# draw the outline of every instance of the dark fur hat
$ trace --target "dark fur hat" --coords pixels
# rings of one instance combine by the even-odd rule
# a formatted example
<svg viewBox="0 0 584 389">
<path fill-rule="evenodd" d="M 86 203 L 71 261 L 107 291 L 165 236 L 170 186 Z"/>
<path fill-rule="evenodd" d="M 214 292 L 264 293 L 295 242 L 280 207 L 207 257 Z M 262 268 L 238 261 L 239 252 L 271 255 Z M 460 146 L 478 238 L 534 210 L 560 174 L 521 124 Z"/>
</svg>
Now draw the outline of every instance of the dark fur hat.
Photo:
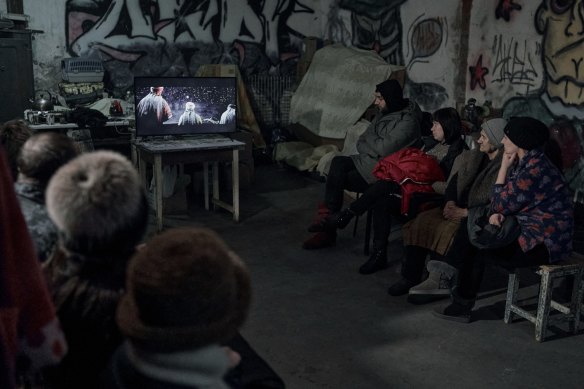
<svg viewBox="0 0 584 389">
<path fill-rule="evenodd" d="M 228 340 L 234 336 L 247 317 L 251 294 L 250 278 L 246 266 L 213 231 L 203 228 L 179 228 L 166 231 L 150 240 L 132 259 L 128 268 L 127 290 L 118 307 L 117 320 L 119 328 L 134 343 L 142 347 L 162 352 L 192 349 Z"/>
<path fill-rule="evenodd" d="M 60 232 L 63 245 L 68 250 L 85 256 L 96 257 L 107 255 L 120 256 L 132 251 L 137 243 L 141 240 L 147 226 L 147 204 L 143 188 L 136 170 L 128 159 L 120 154 L 110 151 L 97 151 L 80 155 L 60 168 L 52 177 L 46 190 L 46 201 L 48 213 Z"/>
</svg>

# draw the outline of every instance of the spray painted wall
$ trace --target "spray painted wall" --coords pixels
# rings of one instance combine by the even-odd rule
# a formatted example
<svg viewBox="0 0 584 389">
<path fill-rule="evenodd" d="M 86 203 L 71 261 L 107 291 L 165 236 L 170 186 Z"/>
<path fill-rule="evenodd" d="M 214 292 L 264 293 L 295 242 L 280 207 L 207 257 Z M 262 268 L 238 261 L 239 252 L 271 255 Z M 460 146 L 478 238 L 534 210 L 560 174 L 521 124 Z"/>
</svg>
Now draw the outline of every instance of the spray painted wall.
<svg viewBox="0 0 584 389">
<path fill-rule="evenodd" d="M 237 0 L 163 1 L 145 3 L 139 0 L 70 0 L 63 2 L 48 0 L 41 8 L 31 0 L 25 0 L 25 12 L 31 15 L 31 27 L 46 31 L 34 42 L 36 87 L 52 88 L 59 79 L 59 60 L 64 56 L 98 56 L 104 60 L 113 84 L 121 89 L 130 87 L 133 75 L 192 75 L 202 63 L 236 63 L 245 75 L 269 73 L 284 75 L 295 73 L 297 61 L 303 50 L 302 44 L 304 36 L 314 36 L 357 47 L 375 50 L 390 63 L 407 65 L 410 77 L 406 93 L 419 98 L 421 106 L 428 110 L 454 104 L 453 95 L 457 40 L 458 1 L 448 0 L 449 6 L 438 5 L 422 0 L 361 1 L 337 0 L 324 1 L 310 0 L 274 0 L 262 2 L 245 2 Z"/>
<path fill-rule="evenodd" d="M 529 116 L 537 118 L 550 126 L 552 135 L 560 144 L 566 177 L 574 189 L 584 189 L 584 162 L 582 158 L 582 125 L 584 118 L 584 0 L 562 0 L 523 1 L 519 0 L 498 0 L 491 2 L 473 2 L 468 62 L 467 97 L 475 97 L 478 101 L 491 100 L 496 107 L 502 107 L 504 117 Z"/>
<path fill-rule="evenodd" d="M 304 36 L 313 36 L 376 51 L 390 63 L 405 65 L 409 74 L 405 93 L 417 101 L 424 110 L 432 111 L 440 107 L 464 103 L 459 97 L 475 98 L 479 104 L 491 100 L 493 107 L 502 108 L 506 117 L 519 114 L 535 116 L 550 125 L 554 122 L 569 159 L 568 167 L 577 172 L 582 163 L 580 133 L 584 116 L 584 0 L 496 0 L 474 1 L 469 15 L 462 15 L 462 2 L 455 0 L 360 0 L 269 0 L 254 2 L 235 0 L 187 0 L 165 1 L 115 0 L 45 0 L 41 7 L 36 0 L 24 0 L 25 12 L 31 16 L 31 27 L 46 31 L 34 40 L 35 76 L 37 88 L 54 88 L 60 80 L 60 61 L 61 57 L 97 55 L 104 60 L 113 85 L 122 90 L 131 85 L 133 75 L 192 75 L 202 63 L 236 63 L 244 75 L 265 74 L 294 75 Z M 463 27 L 465 18 L 471 18 L 467 37 Z M 462 68 L 467 73 L 463 86 L 458 76 Z M 460 49 L 468 44 L 468 53 Z"/>
</svg>

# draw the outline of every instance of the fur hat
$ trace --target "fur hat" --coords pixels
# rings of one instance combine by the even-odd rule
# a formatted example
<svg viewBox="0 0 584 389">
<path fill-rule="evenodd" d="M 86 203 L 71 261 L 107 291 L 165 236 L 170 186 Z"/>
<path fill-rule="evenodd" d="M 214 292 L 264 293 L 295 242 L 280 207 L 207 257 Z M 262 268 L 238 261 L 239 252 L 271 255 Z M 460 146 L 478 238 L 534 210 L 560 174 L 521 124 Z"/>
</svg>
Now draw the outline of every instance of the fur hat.
<svg viewBox="0 0 584 389">
<path fill-rule="evenodd" d="M 174 351 L 192 349 L 228 340 L 235 335 L 247 316 L 250 304 L 251 290 L 249 272 L 244 264 L 213 231 L 205 228 L 178 228 L 165 231 L 152 239 L 133 256 L 128 267 L 127 290 L 118 307 L 117 322 L 123 334 L 139 346 L 157 351 Z"/>
<path fill-rule="evenodd" d="M 518 147 L 527 150 L 531 150 L 543 146 L 549 138 L 549 131 L 546 125 L 539 120 L 529 117 L 512 117 L 509 121 L 504 130 L 505 135 Z"/>
<path fill-rule="evenodd" d="M 52 177 L 46 190 L 46 202 L 49 215 L 59 230 L 64 247 L 70 251 L 87 256 L 120 255 L 132 251 L 135 245 L 141 240 L 147 226 L 148 209 L 144 191 L 136 170 L 128 159 L 120 154 L 110 151 L 97 151 L 83 154 L 65 164 Z"/>
<path fill-rule="evenodd" d="M 387 109 L 392 112 L 403 109 L 407 103 L 403 97 L 403 91 L 401 86 L 397 80 L 393 79 L 388 79 L 379 84 L 376 85 L 376 91 L 380 93 L 384 99 L 386 104 Z"/>
<path fill-rule="evenodd" d="M 494 118 L 484 122 L 481 126 L 481 130 L 484 131 L 491 145 L 497 148 L 501 147 L 501 141 L 505 134 L 504 129 L 507 124 L 507 120 L 500 118 Z"/>
</svg>

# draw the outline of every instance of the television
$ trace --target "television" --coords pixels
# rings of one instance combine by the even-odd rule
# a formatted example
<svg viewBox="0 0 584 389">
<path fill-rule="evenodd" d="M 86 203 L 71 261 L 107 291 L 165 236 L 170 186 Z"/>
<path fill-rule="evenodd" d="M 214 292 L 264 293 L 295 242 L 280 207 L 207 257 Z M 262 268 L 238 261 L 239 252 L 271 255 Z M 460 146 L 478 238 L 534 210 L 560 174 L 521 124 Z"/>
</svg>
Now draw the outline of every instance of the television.
<svg viewBox="0 0 584 389">
<path fill-rule="evenodd" d="M 237 94 L 235 77 L 134 77 L 134 85 L 136 132 L 136 137 L 147 137 L 204 134 L 231 133 L 236 131 L 236 110 Z"/>
</svg>

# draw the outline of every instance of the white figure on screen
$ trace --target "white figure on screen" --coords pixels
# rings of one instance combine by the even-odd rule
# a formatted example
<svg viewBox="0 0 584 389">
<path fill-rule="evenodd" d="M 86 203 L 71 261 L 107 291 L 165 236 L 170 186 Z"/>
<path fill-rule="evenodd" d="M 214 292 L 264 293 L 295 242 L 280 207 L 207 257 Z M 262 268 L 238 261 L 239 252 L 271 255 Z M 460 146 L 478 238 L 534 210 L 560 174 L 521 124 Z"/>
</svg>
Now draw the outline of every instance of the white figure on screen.
<svg viewBox="0 0 584 389">
<path fill-rule="evenodd" d="M 236 120 L 236 109 L 235 111 L 236 105 L 234 104 L 229 104 L 226 110 L 221 116 L 219 123 L 220 124 L 227 124 L 234 123 Z"/>
<path fill-rule="evenodd" d="M 166 100 L 162 97 L 162 93 L 165 88 L 161 86 L 159 87 L 150 87 L 150 93 L 143 98 L 137 105 L 137 111 L 139 116 L 144 117 L 161 124 L 172 117 L 172 112 L 170 107 Z"/>
<path fill-rule="evenodd" d="M 185 110 L 183 114 L 179 117 L 178 125 L 185 125 L 202 124 L 203 121 L 200 115 L 196 114 L 195 109 L 195 103 L 191 102 L 187 102 L 185 105 Z"/>
</svg>

